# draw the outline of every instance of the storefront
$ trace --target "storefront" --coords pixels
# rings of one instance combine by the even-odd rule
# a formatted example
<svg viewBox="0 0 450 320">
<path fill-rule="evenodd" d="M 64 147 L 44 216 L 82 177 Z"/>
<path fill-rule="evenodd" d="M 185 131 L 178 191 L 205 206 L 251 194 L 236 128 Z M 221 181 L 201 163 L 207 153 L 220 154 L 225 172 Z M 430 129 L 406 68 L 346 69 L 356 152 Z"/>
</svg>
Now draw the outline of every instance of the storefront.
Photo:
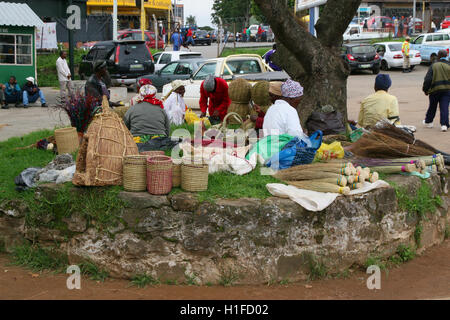
<svg viewBox="0 0 450 320">
<path fill-rule="evenodd" d="M 5 83 L 9 80 L 10 76 L 16 76 L 18 84 L 22 86 L 25 82 L 25 78 L 31 76 L 37 79 L 37 74 L 36 69 L 37 65 L 36 52 L 36 43 L 35 30 L 43 25 L 42 20 L 33 12 L 29 6 L 25 4 L 21 4 L 0 2 L 0 83 Z"/>
</svg>

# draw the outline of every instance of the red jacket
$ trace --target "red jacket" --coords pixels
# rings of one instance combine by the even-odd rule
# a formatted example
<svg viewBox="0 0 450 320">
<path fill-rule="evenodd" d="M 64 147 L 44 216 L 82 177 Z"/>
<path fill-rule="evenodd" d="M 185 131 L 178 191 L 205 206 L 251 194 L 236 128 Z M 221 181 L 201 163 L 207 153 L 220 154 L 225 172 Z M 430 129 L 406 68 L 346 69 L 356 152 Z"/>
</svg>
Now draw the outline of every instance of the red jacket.
<svg viewBox="0 0 450 320">
<path fill-rule="evenodd" d="M 216 90 L 211 93 L 207 92 L 204 88 L 204 82 L 202 82 L 200 89 L 200 99 L 199 103 L 200 107 L 202 113 L 206 113 L 207 110 L 209 110 L 209 115 L 212 116 L 217 109 L 221 120 L 223 120 L 227 113 L 229 107 L 231 103 L 228 92 L 228 85 L 226 81 L 221 78 L 216 78 Z M 207 103 L 209 98 L 209 104 Z"/>
<path fill-rule="evenodd" d="M 186 34 L 187 37 L 192 37 L 193 35 L 193 33 L 191 29 L 190 28 L 187 32 L 187 36 Z"/>
</svg>

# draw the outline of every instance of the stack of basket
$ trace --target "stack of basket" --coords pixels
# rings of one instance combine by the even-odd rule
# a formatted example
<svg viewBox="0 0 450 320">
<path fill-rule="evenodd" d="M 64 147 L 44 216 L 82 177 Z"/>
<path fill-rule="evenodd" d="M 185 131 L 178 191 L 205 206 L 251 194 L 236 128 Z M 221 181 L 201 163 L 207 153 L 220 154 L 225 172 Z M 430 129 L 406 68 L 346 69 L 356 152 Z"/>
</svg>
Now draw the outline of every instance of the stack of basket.
<svg viewBox="0 0 450 320">
<path fill-rule="evenodd" d="M 169 193 L 172 189 L 172 170 L 173 164 L 171 158 L 163 155 L 148 157 L 147 162 L 147 189 L 150 194 L 157 195 L 165 195 Z"/>
<path fill-rule="evenodd" d="M 192 192 L 196 192 L 205 191 L 208 189 L 208 184 L 209 166 L 200 159 L 191 158 L 187 157 L 189 158 L 184 158 L 181 167 L 181 188 L 186 191 Z"/>
<path fill-rule="evenodd" d="M 251 98 L 251 92 L 252 86 L 247 80 L 239 78 L 239 79 L 232 81 L 229 86 L 229 96 L 232 102 L 228 109 L 228 113 L 233 112 L 239 114 L 241 118 L 245 120 L 250 113 L 250 105 L 249 105 Z M 230 124 L 238 124 L 238 121 L 232 117 L 229 121 Z"/>
</svg>

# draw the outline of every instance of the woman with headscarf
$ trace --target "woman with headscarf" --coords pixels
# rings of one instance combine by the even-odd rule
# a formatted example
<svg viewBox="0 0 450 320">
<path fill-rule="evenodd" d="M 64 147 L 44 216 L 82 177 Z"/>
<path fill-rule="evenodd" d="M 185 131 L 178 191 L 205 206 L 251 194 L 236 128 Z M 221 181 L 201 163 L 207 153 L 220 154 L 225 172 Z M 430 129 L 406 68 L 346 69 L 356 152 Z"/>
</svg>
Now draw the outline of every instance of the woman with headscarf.
<svg viewBox="0 0 450 320">
<path fill-rule="evenodd" d="M 137 90 L 138 94 L 133 97 L 130 101 L 130 107 L 135 105 L 142 101 L 143 101 L 143 97 L 139 94 L 141 88 L 145 85 L 152 85 L 152 81 L 151 80 L 146 78 L 143 78 L 139 80 L 137 84 Z"/>
<path fill-rule="evenodd" d="M 184 123 L 184 121 L 186 110 L 186 105 L 183 98 L 185 93 L 185 85 L 183 81 L 179 80 L 176 80 L 171 83 L 172 89 L 169 93 L 164 100 L 164 109 L 168 116 L 171 123 L 176 125 L 180 125 Z"/>
</svg>

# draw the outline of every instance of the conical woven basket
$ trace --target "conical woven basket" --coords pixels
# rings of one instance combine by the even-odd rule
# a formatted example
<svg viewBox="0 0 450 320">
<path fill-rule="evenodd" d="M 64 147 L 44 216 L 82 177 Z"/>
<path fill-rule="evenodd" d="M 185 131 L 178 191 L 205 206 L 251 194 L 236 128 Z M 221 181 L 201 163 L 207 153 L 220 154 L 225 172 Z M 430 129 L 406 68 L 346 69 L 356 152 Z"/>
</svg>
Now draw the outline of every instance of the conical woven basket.
<svg viewBox="0 0 450 320">
<path fill-rule="evenodd" d="M 252 87 L 251 85 L 247 80 L 239 78 L 240 79 L 234 80 L 230 83 L 228 93 L 229 91 L 229 96 L 232 101 L 231 102 L 248 104 L 250 102 L 251 98 L 251 91 Z"/>
<path fill-rule="evenodd" d="M 147 156 L 127 156 L 124 158 L 123 171 L 123 184 L 125 191 L 134 192 L 139 192 L 146 191 L 147 187 L 147 178 L 146 174 L 147 168 Z"/>
<path fill-rule="evenodd" d="M 169 193 L 172 189 L 172 170 L 173 164 L 171 158 L 166 156 L 154 156 L 147 159 L 147 189 L 150 194 L 157 195 L 164 195 Z"/>
<path fill-rule="evenodd" d="M 248 103 L 244 104 L 236 103 L 232 102 L 228 109 L 228 114 L 233 113 L 237 113 L 245 122 L 245 120 L 250 113 L 250 106 Z M 229 117 L 228 122 L 228 124 L 243 124 L 234 117 Z"/>
<path fill-rule="evenodd" d="M 77 158 L 76 172 L 72 181 L 74 185 L 81 186 L 99 186 L 122 185 L 123 181 L 123 160 L 125 156 L 139 155 L 137 146 L 133 139 L 133 137 L 125 125 L 122 119 L 115 113 L 111 111 L 106 95 L 102 103 L 103 112 L 95 116 L 88 128 L 87 132 L 84 136 L 84 139 Z"/>
<path fill-rule="evenodd" d="M 76 128 L 72 127 L 68 128 L 64 128 L 55 130 L 55 138 L 58 151 L 58 154 L 72 153 L 78 150 L 79 146 L 79 138 L 77 133 Z"/>
<path fill-rule="evenodd" d="M 267 107 L 271 105 L 271 101 L 269 93 L 270 82 L 266 81 L 261 81 L 259 82 L 258 82 L 252 87 L 251 92 L 251 99 L 258 105 L 262 107 Z"/>
</svg>

